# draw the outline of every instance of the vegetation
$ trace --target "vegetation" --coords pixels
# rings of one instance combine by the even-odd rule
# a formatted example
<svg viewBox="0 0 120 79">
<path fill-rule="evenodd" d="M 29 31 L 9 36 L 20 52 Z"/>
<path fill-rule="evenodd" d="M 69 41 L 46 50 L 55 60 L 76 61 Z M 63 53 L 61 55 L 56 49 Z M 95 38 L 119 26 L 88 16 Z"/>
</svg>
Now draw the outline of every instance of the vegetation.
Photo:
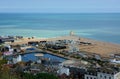
<svg viewBox="0 0 120 79">
<path fill-rule="evenodd" d="M 6 66 L 7 60 L 3 59 L 4 60 L 0 60 L 0 79 L 58 79 L 58 77 L 52 74 L 46 73 L 30 74 L 32 73 L 24 73 L 20 71 L 21 69 L 17 67 L 17 69 L 16 73 L 10 70 L 14 70 L 15 69 L 11 69 L 7 64 Z M 19 66 L 22 64 L 20 63 L 21 64 L 17 66 Z"/>
<path fill-rule="evenodd" d="M 21 73 L 21 78 L 24 79 L 59 79 L 59 78 L 52 74 L 44 73 L 39 73 L 35 75 L 28 73 Z"/>
<path fill-rule="evenodd" d="M 1 61 L 0 59 L 0 79 L 16 79 L 18 78 L 13 75 L 12 76 L 10 70 L 11 72 L 11 70 L 9 66 L 5 65 L 7 62 L 7 60 L 6 59 L 2 59 Z"/>
<path fill-rule="evenodd" d="M 3 59 L 1 60 L 0 61 L 0 72 L 1 70 L 3 65 L 7 63 L 7 60 Z"/>
</svg>

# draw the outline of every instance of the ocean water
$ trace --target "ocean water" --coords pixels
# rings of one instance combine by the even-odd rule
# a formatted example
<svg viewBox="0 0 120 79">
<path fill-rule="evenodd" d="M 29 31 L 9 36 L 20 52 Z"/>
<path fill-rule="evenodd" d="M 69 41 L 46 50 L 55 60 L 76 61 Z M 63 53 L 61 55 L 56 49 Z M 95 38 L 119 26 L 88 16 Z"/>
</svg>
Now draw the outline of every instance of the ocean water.
<svg viewBox="0 0 120 79">
<path fill-rule="evenodd" d="M 41 38 L 46 38 L 53 37 L 64 36 L 69 35 L 69 33 L 71 30 L 75 32 L 76 35 L 83 37 L 94 39 L 102 41 L 110 42 L 115 43 L 119 43 L 120 45 L 120 13 L 87 13 L 73 14 L 67 13 L 69 14 L 54 14 L 50 13 L 52 14 L 29 13 L 1 13 L 0 16 L 0 36 L 15 35 L 20 35 L 29 37 L 34 36 Z"/>
</svg>

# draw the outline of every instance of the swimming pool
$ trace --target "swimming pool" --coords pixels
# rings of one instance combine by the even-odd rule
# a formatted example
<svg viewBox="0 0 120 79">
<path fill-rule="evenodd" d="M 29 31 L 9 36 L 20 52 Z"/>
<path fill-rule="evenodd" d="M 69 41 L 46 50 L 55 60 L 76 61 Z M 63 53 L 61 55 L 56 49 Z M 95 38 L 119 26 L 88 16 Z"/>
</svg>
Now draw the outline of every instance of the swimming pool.
<svg viewBox="0 0 120 79">
<path fill-rule="evenodd" d="M 62 62 L 66 60 L 66 59 L 61 57 L 50 54 L 46 53 L 45 52 L 43 58 L 49 58 L 50 60 Z M 26 62 L 30 60 L 33 61 L 37 61 L 37 57 L 35 56 L 36 52 L 32 53 L 22 55 L 22 61 L 25 61 Z"/>
</svg>

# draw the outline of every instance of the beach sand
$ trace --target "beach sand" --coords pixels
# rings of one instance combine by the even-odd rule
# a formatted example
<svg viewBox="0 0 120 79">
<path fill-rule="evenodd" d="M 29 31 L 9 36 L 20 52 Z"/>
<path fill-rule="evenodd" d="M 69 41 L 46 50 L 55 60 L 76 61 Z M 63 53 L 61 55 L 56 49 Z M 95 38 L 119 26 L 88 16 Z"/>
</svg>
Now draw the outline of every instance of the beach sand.
<svg viewBox="0 0 120 79">
<path fill-rule="evenodd" d="M 103 57 L 107 57 L 111 54 L 116 54 L 120 53 L 120 45 L 119 44 L 115 44 L 106 42 L 97 41 L 89 39 L 81 38 L 81 41 L 87 41 L 93 44 L 94 45 L 81 45 L 80 48 L 81 51 L 85 51 L 93 53 L 99 54 Z"/>
<path fill-rule="evenodd" d="M 116 44 L 105 42 L 97 41 L 92 39 L 84 38 L 76 36 L 61 36 L 63 37 L 50 38 L 46 39 L 42 38 L 36 38 L 32 39 L 24 38 L 23 39 L 13 43 L 11 43 L 12 45 L 21 44 L 25 44 L 26 43 L 27 45 L 27 42 L 32 41 L 41 41 L 45 40 L 49 41 L 62 40 L 66 39 L 71 40 L 77 40 L 78 41 L 79 40 L 81 42 L 88 42 L 93 44 L 91 45 L 80 45 L 78 46 L 81 52 L 82 51 L 89 52 L 90 54 L 93 53 L 99 54 L 103 57 L 107 57 L 111 54 L 118 54 L 119 53 L 120 55 L 120 44 Z"/>
</svg>

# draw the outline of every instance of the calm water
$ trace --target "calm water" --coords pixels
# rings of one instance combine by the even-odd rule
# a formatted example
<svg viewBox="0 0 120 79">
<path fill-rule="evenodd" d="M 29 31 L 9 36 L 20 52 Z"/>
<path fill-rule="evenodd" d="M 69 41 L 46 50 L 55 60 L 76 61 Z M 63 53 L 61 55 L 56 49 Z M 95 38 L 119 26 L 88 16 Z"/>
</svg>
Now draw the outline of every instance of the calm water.
<svg viewBox="0 0 120 79">
<path fill-rule="evenodd" d="M 26 62 L 30 60 L 33 61 L 39 60 L 38 59 L 35 55 L 35 53 L 29 53 L 31 54 L 26 54 L 22 55 L 22 60 Z M 44 54 L 43 58 L 50 58 L 50 60 L 63 62 L 63 61 L 67 60 L 65 59 L 54 55 L 48 54 Z"/>
<path fill-rule="evenodd" d="M 0 14 L 0 35 L 15 35 L 32 36 L 41 37 L 43 38 L 54 37 L 68 35 L 71 30 L 72 30 L 76 33 L 75 34 L 80 36 L 94 39 L 104 41 L 116 43 L 119 43 L 120 45 L 120 13 L 107 13 L 103 14 L 99 13 L 95 14 L 96 13 L 86 14 L 17 14 L 13 13 L 15 14 Z"/>
</svg>

